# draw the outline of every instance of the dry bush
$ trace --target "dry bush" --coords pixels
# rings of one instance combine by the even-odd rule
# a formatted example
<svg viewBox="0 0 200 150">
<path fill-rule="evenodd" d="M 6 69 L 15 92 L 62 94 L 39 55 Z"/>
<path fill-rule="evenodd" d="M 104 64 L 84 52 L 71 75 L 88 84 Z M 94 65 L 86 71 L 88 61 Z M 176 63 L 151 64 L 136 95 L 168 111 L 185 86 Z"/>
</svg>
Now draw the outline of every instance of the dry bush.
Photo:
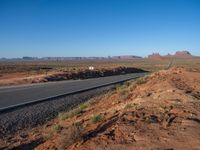
<svg viewBox="0 0 200 150">
<path fill-rule="evenodd" d="M 89 108 L 87 107 L 91 104 L 88 102 L 80 104 L 77 108 L 76 108 L 68 112 L 62 112 L 58 114 L 58 118 L 61 120 L 64 120 L 72 117 L 77 115 L 81 113 L 87 108 Z"/>
<path fill-rule="evenodd" d="M 120 101 L 121 100 L 125 100 L 129 97 L 130 91 L 127 89 L 123 89 L 124 90 L 120 90 L 118 93 Z"/>
<path fill-rule="evenodd" d="M 135 83 L 131 83 L 133 84 L 129 86 L 129 90 L 132 91 L 136 88 L 136 84 Z"/>
<path fill-rule="evenodd" d="M 91 122 L 94 123 L 95 123 L 99 122 L 103 120 L 103 115 L 101 114 L 96 114 L 98 115 L 94 115 L 91 119 Z"/>
<path fill-rule="evenodd" d="M 135 81 L 133 80 L 128 80 L 130 81 L 127 81 L 123 84 L 125 87 L 129 87 L 131 85 L 133 85 L 131 84 Z"/>
<path fill-rule="evenodd" d="M 65 148 L 72 144 L 81 140 L 82 139 L 83 129 L 82 125 L 80 123 L 76 123 L 74 124 L 73 124 L 66 129 L 62 131 L 64 132 L 61 133 L 61 140 L 59 144 L 59 149 L 62 150 L 67 149 Z"/>
<path fill-rule="evenodd" d="M 56 124 L 52 126 L 52 132 L 54 133 L 58 133 L 62 130 L 62 126 L 58 125 L 60 124 Z"/>
<path fill-rule="evenodd" d="M 50 140 L 54 135 L 55 134 L 51 131 L 52 132 L 47 133 L 43 138 L 45 141 Z"/>
<path fill-rule="evenodd" d="M 147 77 L 140 77 L 142 78 L 138 78 L 136 81 L 136 84 L 139 85 L 143 84 L 147 82 Z"/>
<path fill-rule="evenodd" d="M 88 109 L 89 103 L 83 103 L 79 105 L 79 109 L 81 110 L 85 110 L 87 107 Z"/>
<path fill-rule="evenodd" d="M 125 109 L 137 109 L 138 104 L 134 103 L 129 103 L 131 104 L 127 104 L 125 107 Z"/>
<path fill-rule="evenodd" d="M 60 131 L 64 128 L 58 124 L 56 124 L 52 126 L 50 131 L 44 136 L 44 140 L 46 141 L 50 139 L 57 133 L 62 132 Z"/>
<path fill-rule="evenodd" d="M 63 120 L 70 118 L 71 114 L 70 112 L 62 112 L 58 114 L 58 119 Z"/>
</svg>

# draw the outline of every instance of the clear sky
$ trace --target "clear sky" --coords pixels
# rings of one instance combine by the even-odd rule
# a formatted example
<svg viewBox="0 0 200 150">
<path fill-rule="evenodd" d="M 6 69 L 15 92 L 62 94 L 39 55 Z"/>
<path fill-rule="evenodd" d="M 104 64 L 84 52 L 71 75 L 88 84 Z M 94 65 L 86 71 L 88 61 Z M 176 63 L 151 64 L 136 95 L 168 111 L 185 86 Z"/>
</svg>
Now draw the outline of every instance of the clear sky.
<svg viewBox="0 0 200 150">
<path fill-rule="evenodd" d="M 173 53 L 177 50 L 188 50 L 195 55 L 200 55 L 200 0 L 0 0 L 0 57 L 11 57 L 34 56 L 40 57 L 51 56 L 95 56 L 134 55 L 145 56 L 153 52 L 159 52 L 162 54 Z"/>
</svg>

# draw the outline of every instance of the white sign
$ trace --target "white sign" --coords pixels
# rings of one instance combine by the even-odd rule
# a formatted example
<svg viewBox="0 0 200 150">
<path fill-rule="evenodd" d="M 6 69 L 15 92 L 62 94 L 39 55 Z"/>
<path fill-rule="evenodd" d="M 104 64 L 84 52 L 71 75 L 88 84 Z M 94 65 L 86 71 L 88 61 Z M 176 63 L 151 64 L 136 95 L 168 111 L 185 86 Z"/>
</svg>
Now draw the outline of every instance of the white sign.
<svg viewBox="0 0 200 150">
<path fill-rule="evenodd" d="M 94 67 L 93 66 L 89 66 L 89 70 L 94 70 Z"/>
</svg>

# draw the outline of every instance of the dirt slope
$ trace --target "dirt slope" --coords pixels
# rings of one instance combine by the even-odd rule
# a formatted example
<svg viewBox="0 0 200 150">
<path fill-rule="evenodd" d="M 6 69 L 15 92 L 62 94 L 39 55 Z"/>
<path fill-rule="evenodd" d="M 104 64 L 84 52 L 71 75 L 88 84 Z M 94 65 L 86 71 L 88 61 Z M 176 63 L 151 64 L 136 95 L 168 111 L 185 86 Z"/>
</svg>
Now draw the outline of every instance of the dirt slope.
<svg viewBox="0 0 200 150">
<path fill-rule="evenodd" d="M 123 149 L 130 150 L 173 150 L 187 150 L 189 149 L 196 150 L 200 149 L 200 81 L 200 73 L 193 72 L 189 72 L 182 68 L 171 68 L 173 69 L 157 72 L 146 78 L 143 78 L 133 82 L 129 82 L 124 85 L 119 87 L 114 91 L 90 101 L 86 104 L 81 106 L 81 112 L 65 117 L 64 114 L 60 114 L 60 118 L 55 119 L 47 125 L 33 130 L 27 134 L 26 138 L 27 140 L 21 139 L 21 144 L 8 143 L 13 146 L 29 146 L 42 137 L 47 137 L 45 141 L 43 140 L 34 146 L 36 150 L 53 149 L 88 150 L 119 150 Z M 20 140 L 16 136 L 15 140 Z"/>
<path fill-rule="evenodd" d="M 92 70 L 85 69 L 81 70 L 61 71 L 55 71 L 39 73 L 32 75 L 31 75 L 28 73 L 19 72 L 15 73 L 0 74 L 0 86 L 14 85 L 27 84 L 36 83 L 40 83 L 54 81 L 72 80 L 77 79 L 84 79 L 101 77 L 108 76 L 125 74 L 130 73 L 135 73 L 146 72 L 144 70 L 132 67 L 117 67 L 115 68 L 110 68 L 104 69 L 104 68 Z"/>
</svg>

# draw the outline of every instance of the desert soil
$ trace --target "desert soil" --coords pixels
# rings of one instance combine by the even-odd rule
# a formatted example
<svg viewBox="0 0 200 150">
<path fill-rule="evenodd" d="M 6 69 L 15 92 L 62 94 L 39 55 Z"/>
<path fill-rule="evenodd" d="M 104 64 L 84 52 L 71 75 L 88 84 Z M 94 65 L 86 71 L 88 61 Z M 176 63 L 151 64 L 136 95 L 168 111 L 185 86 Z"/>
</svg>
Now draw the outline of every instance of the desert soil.
<svg viewBox="0 0 200 150">
<path fill-rule="evenodd" d="M 120 149 L 129 150 L 200 150 L 200 73 L 187 71 L 183 68 L 173 68 L 157 72 L 145 78 L 140 79 L 136 81 L 132 81 L 118 87 L 113 91 L 90 100 L 81 111 L 75 115 L 62 119 L 58 117 L 44 125 L 40 126 L 36 128 L 27 130 L 7 139 L 1 140 L 1 143 L 8 148 L 20 148 L 29 149 L 33 148 L 38 150 L 51 149 L 88 150 L 122 150 Z"/>
<path fill-rule="evenodd" d="M 34 74 L 32 74 L 28 72 L 23 72 L 5 73 L 0 73 L 0 86 L 18 85 L 25 84 L 40 83 L 54 81 L 70 80 L 79 79 L 84 79 L 100 77 L 106 76 L 117 75 L 128 73 L 133 73 L 144 72 L 144 70 L 132 67 L 117 67 L 115 68 L 104 68 L 91 70 L 85 69 L 73 70 L 67 71 L 53 70 L 46 72 L 37 72 Z"/>
</svg>

